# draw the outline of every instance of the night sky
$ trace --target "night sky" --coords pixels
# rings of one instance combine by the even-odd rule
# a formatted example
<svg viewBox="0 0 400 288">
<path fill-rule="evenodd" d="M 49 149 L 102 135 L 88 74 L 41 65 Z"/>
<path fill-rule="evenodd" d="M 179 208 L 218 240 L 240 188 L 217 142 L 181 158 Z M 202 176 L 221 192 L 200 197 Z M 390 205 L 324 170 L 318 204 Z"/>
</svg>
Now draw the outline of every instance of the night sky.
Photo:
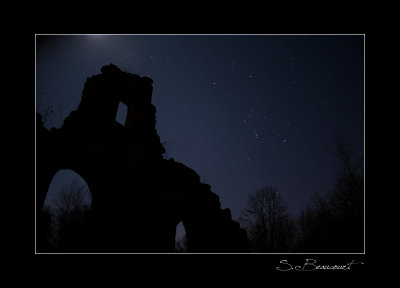
<svg viewBox="0 0 400 288">
<path fill-rule="evenodd" d="M 49 105 L 54 108 L 44 127 L 61 127 L 62 121 L 70 112 L 78 107 L 86 78 L 99 73 L 102 66 L 111 63 L 115 64 L 125 71 L 153 78 L 153 103 L 156 107 L 157 131 L 167 151 L 166 157 L 171 157 L 195 170 L 220 198 L 222 208 L 230 208 L 234 219 L 238 218 L 242 209 L 246 207 L 248 194 L 264 186 L 275 186 L 287 201 L 289 212 L 296 217 L 314 193 L 325 195 L 333 190 L 339 164 L 333 153 L 337 135 L 350 146 L 357 155 L 364 155 L 364 35 L 359 35 L 57 35 L 36 35 L 36 109 L 42 111 Z M 67 171 L 61 171 L 54 178 L 50 188 L 51 194 L 74 177 Z M 123 123 L 123 109 L 116 119 Z"/>
</svg>

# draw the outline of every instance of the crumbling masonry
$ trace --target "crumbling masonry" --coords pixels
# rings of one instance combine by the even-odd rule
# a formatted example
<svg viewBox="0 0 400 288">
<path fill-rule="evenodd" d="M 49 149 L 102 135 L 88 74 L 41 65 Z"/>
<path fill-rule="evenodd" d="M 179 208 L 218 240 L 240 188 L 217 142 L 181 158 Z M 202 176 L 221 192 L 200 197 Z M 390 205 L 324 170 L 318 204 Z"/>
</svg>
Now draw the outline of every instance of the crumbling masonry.
<svg viewBox="0 0 400 288">
<path fill-rule="evenodd" d="M 39 253 L 47 219 L 40 214 L 52 178 L 61 169 L 70 169 L 75 171 L 86 181 L 93 196 L 92 207 L 85 217 L 77 252 L 173 252 L 175 245 L 176 225 L 182 220 L 185 228 L 189 252 L 248 252 L 248 243 L 245 231 L 233 220 L 229 209 L 221 209 L 218 196 L 210 190 L 210 186 L 201 182 L 197 173 L 186 166 L 171 159 L 162 159 L 165 152 L 155 128 L 156 122 L 156 107 L 151 103 L 152 93 L 152 79 L 121 71 L 117 66 L 110 64 L 101 68 L 102 73 L 87 79 L 78 108 L 65 119 L 62 128 L 48 130 L 44 128 L 39 114 L 37 114 L 36 145 L 36 174 L 37 248 Z M 125 126 L 115 121 L 120 101 L 128 107 Z"/>
</svg>

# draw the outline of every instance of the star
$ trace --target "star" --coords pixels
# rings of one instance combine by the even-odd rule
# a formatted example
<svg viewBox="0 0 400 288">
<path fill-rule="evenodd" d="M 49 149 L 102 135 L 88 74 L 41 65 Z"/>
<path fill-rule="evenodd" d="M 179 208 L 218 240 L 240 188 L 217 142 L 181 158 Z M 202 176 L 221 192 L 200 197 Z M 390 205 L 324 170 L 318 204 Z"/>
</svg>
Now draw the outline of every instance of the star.
<svg viewBox="0 0 400 288">
<path fill-rule="evenodd" d="M 255 139 L 259 139 L 259 136 L 256 130 L 254 130 L 254 135 Z"/>
</svg>

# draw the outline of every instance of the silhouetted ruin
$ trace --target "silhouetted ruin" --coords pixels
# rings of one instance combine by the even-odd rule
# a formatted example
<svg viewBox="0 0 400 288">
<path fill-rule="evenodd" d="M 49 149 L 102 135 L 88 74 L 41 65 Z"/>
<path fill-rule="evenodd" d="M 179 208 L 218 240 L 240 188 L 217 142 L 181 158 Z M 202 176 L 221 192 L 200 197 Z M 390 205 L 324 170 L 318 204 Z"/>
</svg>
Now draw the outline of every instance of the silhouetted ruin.
<svg viewBox="0 0 400 288">
<path fill-rule="evenodd" d="M 46 248 L 43 244 L 49 221 L 48 215 L 42 211 L 45 198 L 52 178 L 61 169 L 70 169 L 76 172 L 86 181 L 93 196 L 91 209 L 85 214 L 83 227 L 80 231 L 79 244 L 73 252 L 174 252 L 176 227 L 181 220 L 185 228 L 189 252 L 249 252 L 246 232 L 232 219 L 230 209 L 222 209 L 218 196 L 210 190 L 210 186 L 201 182 L 198 174 L 187 166 L 171 159 L 163 159 L 165 151 L 156 130 L 156 107 L 151 103 L 152 93 L 152 79 L 124 72 L 112 63 L 101 68 L 101 73 L 87 79 L 78 108 L 65 119 L 61 128 L 48 130 L 43 127 L 41 115 L 37 113 L 36 146 L 36 170 L 37 252 L 46 252 Z M 120 101 L 128 107 L 125 126 L 115 121 Z"/>
</svg>

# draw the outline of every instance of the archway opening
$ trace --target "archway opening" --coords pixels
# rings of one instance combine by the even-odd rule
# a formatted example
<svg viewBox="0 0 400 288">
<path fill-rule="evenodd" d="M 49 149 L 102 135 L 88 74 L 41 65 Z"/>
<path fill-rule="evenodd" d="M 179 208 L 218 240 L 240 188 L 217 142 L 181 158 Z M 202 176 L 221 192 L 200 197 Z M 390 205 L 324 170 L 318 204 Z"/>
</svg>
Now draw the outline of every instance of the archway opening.
<svg viewBox="0 0 400 288">
<path fill-rule="evenodd" d="M 61 201 L 63 201 L 63 194 L 71 193 L 71 198 L 74 196 L 75 199 L 70 199 L 73 200 L 78 201 L 87 208 L 91 208 L 92 199 L 92 195 L 88 186 L 84 179 L 80 175 L 74 171 L 69 169 L 61 169 L 54 175 L 49 187 L 44 203 L 44 207 L 56 208 L 55 206 Z"/>
<path fill-rule="evenodd" d="M 181 222 L 179 222 L 176 228 L 175 241 L 175 252 L 178 253 L 183 253 L 187 252 L 187 248 L 186 233 L 182 220 Z"/>
<path fill-rule="evenodd" d="M 54 175 L 44 202 L 44 206 L 43 211 L 49 215 L 49 219 L 46 236 L 45 245 L 45 250 L 53 252 L 74 252 L 82 239 L 81 234 L 83 227 L 85 214 L 91 208 L 92 200 L 92 195 L 86 182 L 81 176 L 72 170 L 64 169 L 59 171 Z"/>
</svg>

